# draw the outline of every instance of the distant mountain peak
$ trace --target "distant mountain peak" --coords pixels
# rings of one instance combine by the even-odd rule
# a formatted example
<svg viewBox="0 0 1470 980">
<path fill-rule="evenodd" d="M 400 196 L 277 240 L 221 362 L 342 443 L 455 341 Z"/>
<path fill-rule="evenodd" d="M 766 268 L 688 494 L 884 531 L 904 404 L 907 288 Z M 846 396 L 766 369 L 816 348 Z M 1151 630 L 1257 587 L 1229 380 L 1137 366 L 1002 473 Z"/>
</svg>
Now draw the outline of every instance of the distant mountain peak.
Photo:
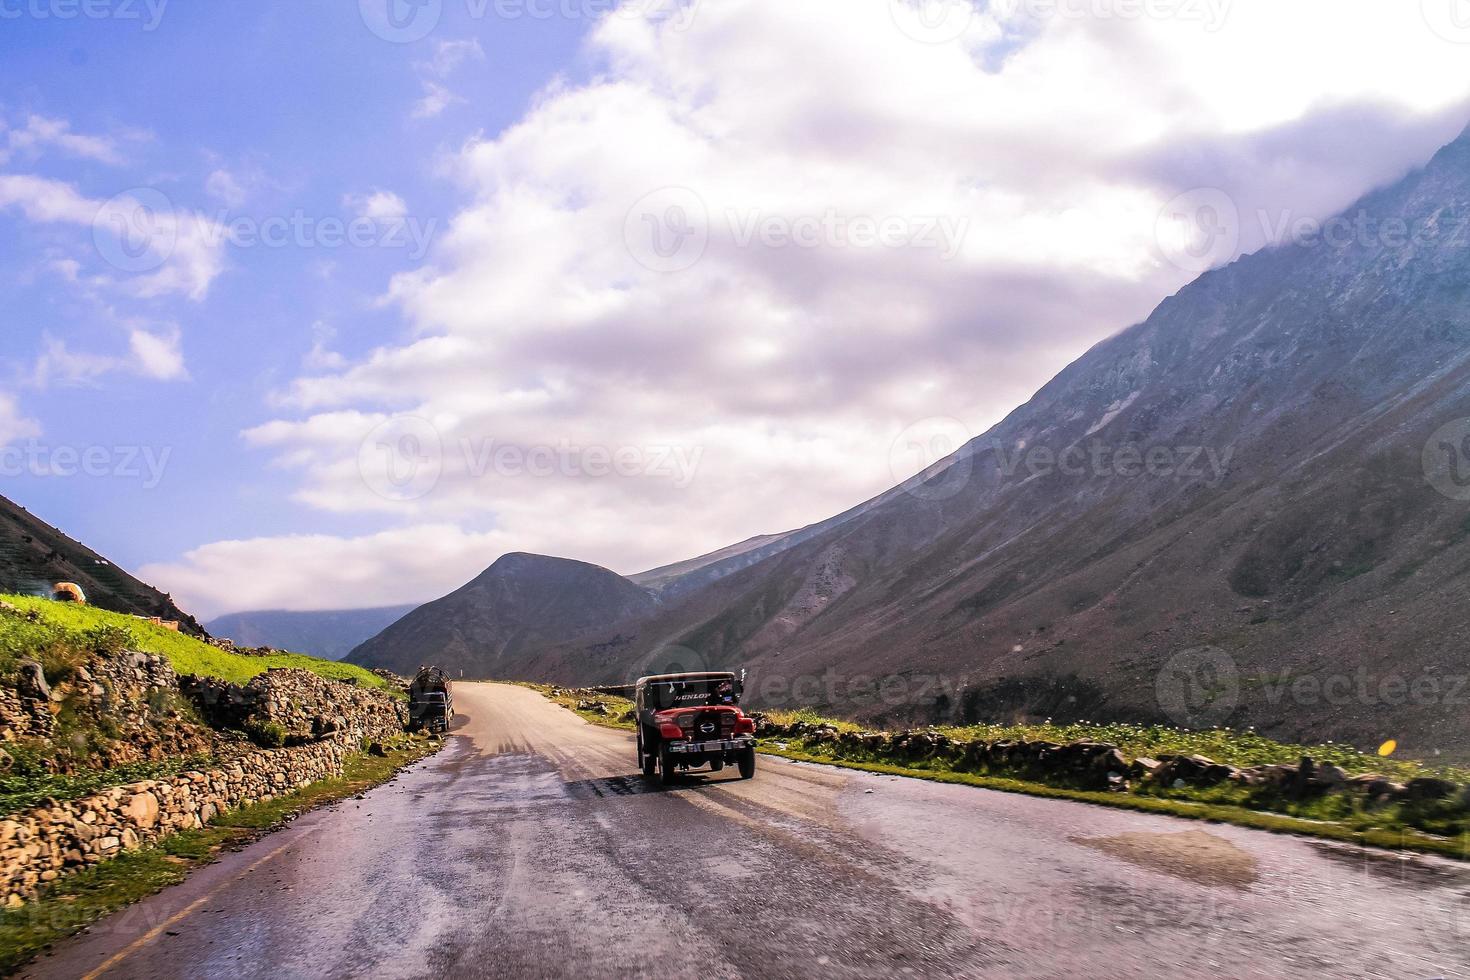
<svg viewBox="0 0 1470 980">
<path fill-rule="evenodd" d="M 658 605 L 652 592 L 605 568 L 581 561 L 522 552 L 506 553 L 468 584 L 446 597 L 419 607 L 349 653 L 349 662 L 405 670 L 429 662 L 466 670 L 470 676 L 494 676 L 504 662 L 522 651 L 552 644 L 611 622 L 647 614 Z"/>
</svg>

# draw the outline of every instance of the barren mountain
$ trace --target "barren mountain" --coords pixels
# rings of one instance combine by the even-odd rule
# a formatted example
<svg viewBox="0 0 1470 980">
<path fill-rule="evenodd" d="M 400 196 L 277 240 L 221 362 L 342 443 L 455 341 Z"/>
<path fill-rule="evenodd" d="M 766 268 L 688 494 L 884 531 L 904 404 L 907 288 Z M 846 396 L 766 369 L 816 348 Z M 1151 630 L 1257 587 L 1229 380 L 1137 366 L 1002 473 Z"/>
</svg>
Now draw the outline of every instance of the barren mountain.
<svg viewBox="0 0 1470 980">
<path fill-rule="evenodd" d="M 651 592 L 606 569 L 578 561 L 523 554 L 507 554 L 470 583 L 453 593 L 416 609 L 348 654 L 347 661 L 367 666 L 384 667 L 410 674 L 424 663 L 435 663 L 479 677 L 513 678 L 520 676 L 526 659 L 550 645 L 617 621 L 641 619 L 651 614 L 658 603 Z"/>
<path fill-rule="evenodd" d="M 1090 350 L 997 426 L 927 473 L 829 522 L 700 564 L 641 577 L 660 586 L 664 602 L 636 607 L 587 636 L 543 619 L 538 643 L 506 644 L 497 656 L 500 675 L 579 682 L 619 682 L 661 658 L 751 666 L 757 695 L 776 702 L 797 678 L 828 676 L 789 698 L 878 717 L 993 719 L 1019 715 L 1255 724 L 1280 737 L 1343 738 L 1370 744 L 1391 737 L 1419 751 L 1465 749 L 1470 585 L 1470 426 L 1453 427 L 1470 416 L 1470 141 L 1467 134 L 1396 185 L 1369 195 L 1345 215 L 1347 232 L 1270 248 L 1200 277 L 1140 323 Z M 863 697 L 874 676 L 898 677 L 889 698 Z M 517 638 L 534 631 L 518 618 Z"/>
<path fill-rule="evenodd" d="M 414 605 L 354 610 L 298 611 L 254 611 L 224 615 L 206 623 L 206 628 L 215 636 L 230 638 L 240 645 L 251 647 L 267 647 L 301 653 L 332 660 L 342 659 L 354 648 L 412 611 Z"/>
<path fill-rule="evenodd" d="M 198 635 L 204 632 L 197 622 L 178 608 L 170 597 L 139 581 L 98 554 L 41 520 L 10 500 L 0 497 L 0 592 L 42 595 L 50 595 L 52 586 L 60 582 L 72 582 L 82 587 L 90 603 L 107 610 L 179 621 L 183 630 Z"/>
</svg>

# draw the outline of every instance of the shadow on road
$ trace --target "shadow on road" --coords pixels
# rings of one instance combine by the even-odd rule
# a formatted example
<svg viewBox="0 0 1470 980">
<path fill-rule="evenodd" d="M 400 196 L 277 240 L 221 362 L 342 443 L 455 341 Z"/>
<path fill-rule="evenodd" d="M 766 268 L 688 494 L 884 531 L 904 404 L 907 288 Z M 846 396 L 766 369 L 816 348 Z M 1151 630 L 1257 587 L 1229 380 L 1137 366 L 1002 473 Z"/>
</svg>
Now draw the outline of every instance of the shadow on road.
<svg viewBox="0 0 1470 980">
<path fill-rule="evenodd" d="M 649 779 L 637 774 L 570 781 L 565 784 L 566 791 L 575 799 L 593 799 L 614 796 L 626 796 L 696 790 L 716 787 L 723 783 L 740 781 L 738 776 L 718 775 L 707 773 L 684 774 L 670 786 L 661 785 L 656 779 Z"/>
</svg>

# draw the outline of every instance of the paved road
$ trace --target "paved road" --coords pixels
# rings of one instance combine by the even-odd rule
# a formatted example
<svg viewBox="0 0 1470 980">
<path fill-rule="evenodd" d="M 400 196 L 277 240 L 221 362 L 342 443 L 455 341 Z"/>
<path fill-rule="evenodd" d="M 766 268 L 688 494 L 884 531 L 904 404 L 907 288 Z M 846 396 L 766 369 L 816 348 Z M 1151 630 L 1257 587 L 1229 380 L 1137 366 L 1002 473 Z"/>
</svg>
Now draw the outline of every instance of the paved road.
<svg viewBox="0 0 1470 980">
<path fill-rule="evenodd" d="M 203 977 L 762 977 L 1191 978 L 1470 978 L 1470 867 L 1429 859 L 1402 860 L 1290 838 L 1073 804 L 763 759 L 755 781 L 721 773 L 663 791 L 635 776 L 631 736 L 590 726 L 524 688 L 461 684 L 457 735 L 443 752 L 363 798 L 321 810 L 96 927 L 37 963 L 30 976 Z"/>
</svg>

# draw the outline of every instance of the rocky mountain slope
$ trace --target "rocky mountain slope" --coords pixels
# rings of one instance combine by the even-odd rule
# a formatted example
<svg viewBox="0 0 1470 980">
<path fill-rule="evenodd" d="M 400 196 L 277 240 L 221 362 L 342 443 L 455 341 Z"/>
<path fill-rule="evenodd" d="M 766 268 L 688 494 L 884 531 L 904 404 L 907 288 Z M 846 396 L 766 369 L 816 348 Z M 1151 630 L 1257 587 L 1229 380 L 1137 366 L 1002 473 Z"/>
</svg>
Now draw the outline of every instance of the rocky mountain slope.
<svg viewBox="0 0 1470 980">
<path fill-rule="evenodd" d="M 652 614 L 659 604 L 652 592 L 606 569 L 578 561 L 523 554 L 507 554 L 458 591 L 416 609 L 350 653 L 347 661 L 410 675 L 422 664 L 434 663 L 464 671 L 467 676 L 506 678 L 518 675 L 528 657 L 550 645 L 615 622 L 641 619 Z"/>
<path fill-rule="evenodd" d="M 1337 738 L 1373 744 L 1390 737 L 1419 752 L 1470 747 L 1464 716 L 1470 558 L 1470 424 L 1470 342 L 1470 138 L 1467 134 L 1397 185 L 1372 193 L 1346 214 L 1345 232 L 1266 250 L 1200 277 L 1140 323 L 1087 352 L 1008 418 L 929 472 L 767 554 L 681 592 L 662 582 L 663 600 L 574 639 L 506 646 L 499 674 L 579 683 L 620 681 L 671 650 L 684 661 L 748 665 L 773 701 L 798 678 L 828 676 L 795 699 L 879 718 L 966 720 L 1045 716 L 1258 726 L 1287 740 Z M 859 678 L 897 677 L 905 694 L 867 698 Z"/>
<path fill-rule="evenodd" d="M 204 631 L 196 621 L 178 608 L 170 597 L 139 581 L 100 555 L 64 534 L 6 498 L 0 496 L 0 592 L 49 596 L 52 585 L 62 581 L 77 583 L 84 590 L 90 603 L 107 610 L 179 621 L 184 632 L 201 635 Z"/>
<path fill-rule="evenodd" d="M 212 635 L 231 639 L 241 646 L 254 648 L 265 647 L 293 651 L 332 660 L 342 659 L 352 650 L 416 608 L 412 605 L 369 609 L 303 612 L 287 611 L 258 611 L 230 614 L 208 621 L 204 626 Z"/>
</svg>

